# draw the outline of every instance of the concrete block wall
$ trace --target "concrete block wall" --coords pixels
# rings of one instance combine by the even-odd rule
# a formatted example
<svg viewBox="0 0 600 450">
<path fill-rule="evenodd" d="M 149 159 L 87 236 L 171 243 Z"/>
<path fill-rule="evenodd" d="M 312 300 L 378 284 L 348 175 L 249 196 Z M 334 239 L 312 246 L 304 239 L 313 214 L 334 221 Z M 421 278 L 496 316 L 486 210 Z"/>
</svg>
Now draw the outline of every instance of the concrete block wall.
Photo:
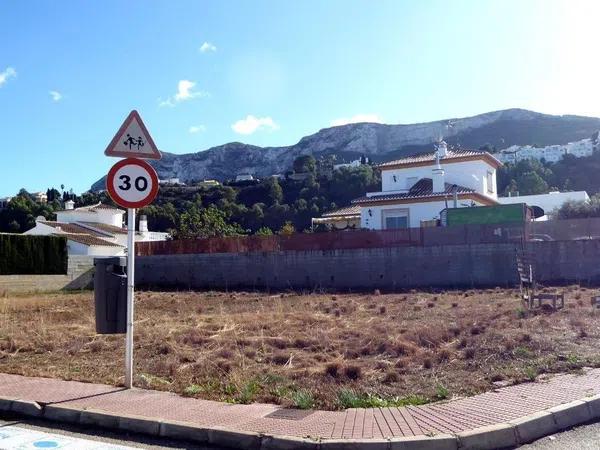
<svg viewBox="0 0 600 450">
<path fill-rule="evenodd" d="M 202 288 L 270 288 L 279 289 L 292 288 L 371 289 L 375 288 L 394 289 L 429 286 L 446 287 L 459 287 L 512 285 L 517 282 L 515 263 L 515 246 L 511 244 L 478 244 L 467 245 L 420 247 L 401 247 L 324 251 L 297 251 L 236 254 L 232 253 L 154 256 L 139 257 L 136 261 L 136 284 L 159 287 Z"/>
<path fill-rule="evenodd" d="M 277 289 L 296 288 L 360 289 L 398 289 L 418 287 L 474 287 L 514 285 L 518 284 L 515 256 L 520 247 L 514 244 L 501 243 L 420 247 L 397 247 L 326 251 L 301 251 L 144 256 L 136 259 L 136 285 L 158 287 L 230 289 L 239 288 L 270 288 Z M 600 240 L 529 242 L 525 251 L 531 254 L 535 267 L 536 279 L 539 283 L 554 284 L 578 282 L 600 285 Z"/>
<path fill-rule="evenodd" d="M 600 285 L 600 240 L 581 240 L 573 241 L 531 242 L 527 244 L 527 251 L 532 257 L 535 263 L 534 268 L 535 279 L 539 282 L 548 284 L 574 282 L 588 284 Z"/>
<path fill-rule="evenodd" d="M 93 283 L 93 257 L 85 256 L 69 256 L 67 275 L 0 275 L 0 292 L 14 293 L 52 291 L 64 289 L 78 289 L 91 288 Z"/>
</svg>

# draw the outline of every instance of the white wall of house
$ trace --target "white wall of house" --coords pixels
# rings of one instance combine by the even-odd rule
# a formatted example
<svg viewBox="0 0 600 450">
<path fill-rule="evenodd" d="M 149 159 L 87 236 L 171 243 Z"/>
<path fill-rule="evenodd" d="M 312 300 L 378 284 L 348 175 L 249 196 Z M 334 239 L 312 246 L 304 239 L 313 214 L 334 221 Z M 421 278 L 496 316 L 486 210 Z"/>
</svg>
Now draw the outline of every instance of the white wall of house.
<svg viewBox="0 0 600 450">
<path fill-rule="evenodd" d="M 122 227 L 123 223 L 123 215 L 124 213 L 112 210 L 103 210 L 99 209 L 94 212 L 90 211 L 80 210 L 73 210 L 57 211 L 57 221 L 66 223 L 81 222 L 96 222 L 119 227 Z"/>
<path fill-rule="evenodd" d="M 361 206 L 361 228 L 377 230 L 386 229 L 385 223 L 386 217 L 403 216 L 408 216 L 407 222 L 409 227 L 413 228 L 417 228 L 421 226 L 421 221 L 425 221 L 435 219 L 439 219 L 441 211 L 446 208 L 446 201 L 438 201 L 411 203 L 392 205 L 368 206 Z M 458 199 L 458 207 L 463 207 L 470 206 L 472 201 L 469 199 Z M 452 207 L 453 203 L 452 198 L 448 198 L 448 207 Z M 483 206 L 483 203 L 475 202 L 476 206 Z M 368 214 L 371 209 L 371 215 Z"/>
<path fill-rule="evenodd" d="M 468 161 L 453 163 L 450 162 L 444 163 L 442 158 L 441 165 L 445 172 L 445 183 L 456 184 L 470 188 L 481 194 L 497 200 L 496 183 L 496 169 L 483 160 Z M 405 192 L 420 179 L 425 178 L 432 178 L 432 171 L 436 166 L 434 162 L 431 165 L 419 167 L 411 167 L 386 170 L 382 168 L 382 192 L 386 193 L 393 192 Z M 492 192 L 488 191 L 488 173 L 491 173 L 491 182 Z M 373 195 L 376 193 L 369 193 Z"/>
<path fill-rule="evenodd" d="M 501 204 L 525 203 L 530 206 L 538 206 L 542 208 L 546 214 L 552 213 L 556 209 L 561 207 L 565 203 L 571 201 L 589 201 L 589 197 L 586 191 L 576 191 L 574 192 L 553 192 L 546 194 L 517 196 L 509 197 L 499 197 L 498 200 Z"/>
<path fill-rule="evenodd" d="M 106 246 L 88 246 L 84 244 L 71 240 L 67 240 L 67 247 L 69 255 L 76 255 L 99 256 L 124 256 L 124 249 L 120 247 Z"/>
</svg>

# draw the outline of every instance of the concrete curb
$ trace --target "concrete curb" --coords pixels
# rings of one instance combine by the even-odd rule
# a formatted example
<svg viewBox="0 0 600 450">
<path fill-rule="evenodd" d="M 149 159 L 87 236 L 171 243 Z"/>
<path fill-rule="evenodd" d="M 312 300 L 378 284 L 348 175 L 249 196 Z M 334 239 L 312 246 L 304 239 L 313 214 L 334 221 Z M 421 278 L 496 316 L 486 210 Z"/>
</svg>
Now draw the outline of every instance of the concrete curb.
<svg viewBox="0 0 600 450">
<path fill-rule="evenodd" d="M 391 440 L 390 450 L 457 450 L 458 446 L 458 441 L 455 435 L 447 434 L 439 434 L 430 437 L 425 435 L 421 436 L 416 436 L 401 438 L 395 438 Z"/>
<path fill-rule="evenodd" d="M 206 443 L 208 442 L 208 430 L 199 426 L 184 422 L 166 421 L 160 422 L 159 432 L 159 436 L 169 438 L 185 440 L 185 439 L 197 442 Z"/>
<path fill-rule="evenodd" d="M 600 394 L 563 404 L 504 423 L 487 426 L 454 434 L 425 435 L 387 439 L 315 439 L 278 435 L 271 435 L 235 430 L 219 427 L 205 427 L 186 422 L 168 421 L 139 416 L 113 413 L 58 404 L 39 404 L 35 402 L 14 398 L 0 397 L 0 412 L 8 412 L 27 417 L 40 418 L 52 421 L 99 427 L 210 444 L 220 446 L 253 450 L 342 450 L 355 449 L 380 450 L 488 450 L 512 447 L 530 442 L 545 436 L 600 417 Z"/>
<path fill-rule="evenodd" d="M 489 450 L 512 447 L 518 444 L 517 439 L 515 425 L 505 423 L 503 424 L 497 424 L 457 433 L 458 445 L 458 449 L 473 450 Z"/>
<path fill-rule="evenodd" d="M 575 400 L 575 401 L 559 405 L 548 410 L 553 416 L 559 430 L 566 429 L 578 424 L 590 421 L 592 418 L 588 403 L 580 400 Z"/>
<path fill-rule="evenodd" d="M 547 435 L 555 433 L 558 429 L 553 414 L 545 410 L 537 413 L 508 422 L 515 427 L 517 436 L 519 443 L 528 443 Z"/>
</svg>

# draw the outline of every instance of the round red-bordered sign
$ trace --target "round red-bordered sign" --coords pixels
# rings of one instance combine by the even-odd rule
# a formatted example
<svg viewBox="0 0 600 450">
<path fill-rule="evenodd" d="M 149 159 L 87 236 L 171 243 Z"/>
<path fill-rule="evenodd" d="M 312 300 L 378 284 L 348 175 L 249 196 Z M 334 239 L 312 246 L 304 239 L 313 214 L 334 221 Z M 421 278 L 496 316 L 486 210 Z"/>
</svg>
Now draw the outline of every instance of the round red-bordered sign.
<svg viewBox="0 0 600 450">
<path fill-rule="evenodd" d="M 112 200 L 120 206 L 127 208 L 141 208 L 151 203 L 157 195 L 159 187 L 159 182 L 157 174 L 153 167 L 144 160 L 133 158 L 129 158 L 117 162 L 110 170 L 106 179 L 106 188 Z"/>
</svg>

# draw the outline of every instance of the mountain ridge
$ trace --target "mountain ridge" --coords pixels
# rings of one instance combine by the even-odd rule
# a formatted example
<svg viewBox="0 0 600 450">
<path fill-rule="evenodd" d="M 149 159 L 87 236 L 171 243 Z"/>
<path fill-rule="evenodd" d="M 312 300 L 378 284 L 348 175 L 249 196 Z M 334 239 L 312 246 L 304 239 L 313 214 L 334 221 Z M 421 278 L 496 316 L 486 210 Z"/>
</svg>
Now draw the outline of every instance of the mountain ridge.
<svg viewBox="0 0 600 450">
<path fill-rule="evenodd" d="M 184 183 L 204 179 L 216 179 L 221 181 L 232 178 L 241 173 L 249 173 L 259 177 L 285 172 L 290 169 L 295 158 L 302 155 L 311 154 L 317 157 L 333 154 L 340 159 L 352 159 L 364 154 L 377 162 L 431 150 L 432 145 L 442 138 L 452 145 L 467 148 L 477 148 L 488 143 L 499 150 L 514 145 L 541 145 L 564 144 L 589 137 L 596 131 L 600 130 L 600 118 L 572 115 L 552 115 L 516 108 L 512 108 L 461 118 L 455 118 L 411 124 L 385 124 L 364 122 L 324 128 L 310 135 L 302 137 L 296 144 L 285 146 L 263 147 L 237 142 L 231 142 L 193 153 L 179 154 L 163 152 L 163 160 L 151 162 L 161 178 L 179 178 Z M 104 190 L 104 177 L 92 185 L 91 191 Z"/>
</svg>

